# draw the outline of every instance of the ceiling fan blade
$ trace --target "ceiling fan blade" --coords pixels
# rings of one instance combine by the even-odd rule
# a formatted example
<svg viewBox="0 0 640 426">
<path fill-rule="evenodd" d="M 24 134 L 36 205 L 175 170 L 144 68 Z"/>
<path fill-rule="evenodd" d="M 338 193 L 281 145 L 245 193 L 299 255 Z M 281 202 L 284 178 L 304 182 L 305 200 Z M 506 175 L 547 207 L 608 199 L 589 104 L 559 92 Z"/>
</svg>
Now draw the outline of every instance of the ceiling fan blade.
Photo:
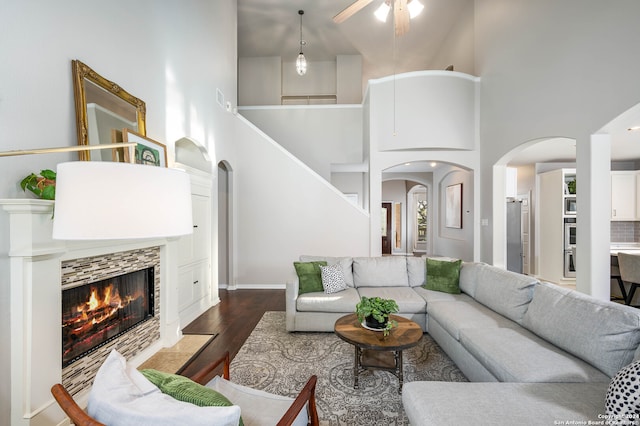
<svg viewBox="0 0 640 426">
<path fill-rule="evenodd" d="M 338 24 L 346 20 L 356 13 L 369 4 L 373 0 L 357 0 L 339 13 L 333 17 L 333 21 Z"/>
<path fill-rule="evenodd" d="M 395 36 L 401 36 L 405 34 L 405 33 L 409 31 L 410 21 L 410 17 L 409 12 L 407 6 L 407 0 L 394 0 L 394 14 Z"/>
</svg>

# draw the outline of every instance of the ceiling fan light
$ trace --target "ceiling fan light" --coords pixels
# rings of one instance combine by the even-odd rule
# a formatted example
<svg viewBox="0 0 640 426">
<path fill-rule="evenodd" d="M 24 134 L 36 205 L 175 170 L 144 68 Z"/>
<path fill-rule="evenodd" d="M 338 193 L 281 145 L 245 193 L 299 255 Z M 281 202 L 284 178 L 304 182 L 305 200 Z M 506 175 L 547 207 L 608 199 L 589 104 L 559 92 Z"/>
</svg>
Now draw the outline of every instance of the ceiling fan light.
<svg viewBox="0 0 640 426">
<path fill-rule="evenodd" d="M 307 70 L 307 62 L 305 57 L 303 53 L 301 51 L 296 60 L 296 70 L 298 74 L 298 75 L 302 76 L 306 74 Z"/>
<path fill-rule="evenodd" d="M 422 4 L 417 0 L 411 0 L 407 5 L 409 12 L 410 19 L 412 19 L 419 15 L 424 8 L 424 5 Z"/>
<path fill-rule="evenodd" d="M 385 23 L 391 8 L 389 4 L 385 1 L 378 8 L 374 13 L 375 17 L 380 21 Z"/>
</svg>

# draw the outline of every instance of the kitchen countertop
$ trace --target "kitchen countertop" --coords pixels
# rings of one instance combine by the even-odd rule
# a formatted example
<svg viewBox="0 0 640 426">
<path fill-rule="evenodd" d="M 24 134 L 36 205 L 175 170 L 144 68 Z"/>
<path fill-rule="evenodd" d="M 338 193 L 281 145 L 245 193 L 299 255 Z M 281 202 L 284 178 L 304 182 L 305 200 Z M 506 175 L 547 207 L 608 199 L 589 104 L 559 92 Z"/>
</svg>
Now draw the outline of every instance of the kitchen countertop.
<svg viewBox="0 0 640 426">
<path fill-rule="evenodd" d="M 640 254 L 640 243 L 622 243 L 612 242 L 610 246 L 610 253 L 615 256 L 619 252 L 629 253 L 634 254 Z"/>
</svg>

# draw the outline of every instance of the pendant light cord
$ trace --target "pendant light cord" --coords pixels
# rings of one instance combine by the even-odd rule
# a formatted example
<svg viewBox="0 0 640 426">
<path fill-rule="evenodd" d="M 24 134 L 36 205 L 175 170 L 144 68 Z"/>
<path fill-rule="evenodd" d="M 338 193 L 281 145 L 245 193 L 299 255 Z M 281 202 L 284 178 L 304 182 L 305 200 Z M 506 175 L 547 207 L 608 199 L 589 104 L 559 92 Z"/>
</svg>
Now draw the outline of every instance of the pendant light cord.
<svg viewBox="0 0 640 426">
<path fill-rule="evenodd" d="M 393 60 L 393 135 L 395 138 L 396 134 L 396 74 L 397 70 L 396 66 L 397 58 L 397 51 L 396 46 L 397 40 L 395 26 L 396 25 L 395 21 L 395 17 L 394 15 L 393 36 L 393 45 L 392 50 L 393 50 L 392 54 Z"/>
<path fill-rule="evenodd" d="M 300 54 L 304 53 L 303 52 L 302 45 L 303 47 L 302 30 L 302 17 L 304 13 L 304 11 L 303 10 L 299 10 L 298 12 L 300 16 Z"/>
</svg>

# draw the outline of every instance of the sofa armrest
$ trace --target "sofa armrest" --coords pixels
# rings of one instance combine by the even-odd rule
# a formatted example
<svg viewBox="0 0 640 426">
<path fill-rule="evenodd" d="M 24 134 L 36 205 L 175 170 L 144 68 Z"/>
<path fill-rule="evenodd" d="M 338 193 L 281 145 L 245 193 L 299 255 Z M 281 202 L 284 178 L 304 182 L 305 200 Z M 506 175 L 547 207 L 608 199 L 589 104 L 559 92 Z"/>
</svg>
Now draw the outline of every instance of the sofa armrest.
<svg viewBox="0 0 640 426">
<path fill-rule="evenodd" d="M 290 332 L 295 330 L 295 317 L 297 309 L 296 304 L 299 288 L 299 281 L 297 277 L 292 281 L 287 281 L 286 286 L 285 302 L 286 314 L 286 330 Z"/>
</svg>

